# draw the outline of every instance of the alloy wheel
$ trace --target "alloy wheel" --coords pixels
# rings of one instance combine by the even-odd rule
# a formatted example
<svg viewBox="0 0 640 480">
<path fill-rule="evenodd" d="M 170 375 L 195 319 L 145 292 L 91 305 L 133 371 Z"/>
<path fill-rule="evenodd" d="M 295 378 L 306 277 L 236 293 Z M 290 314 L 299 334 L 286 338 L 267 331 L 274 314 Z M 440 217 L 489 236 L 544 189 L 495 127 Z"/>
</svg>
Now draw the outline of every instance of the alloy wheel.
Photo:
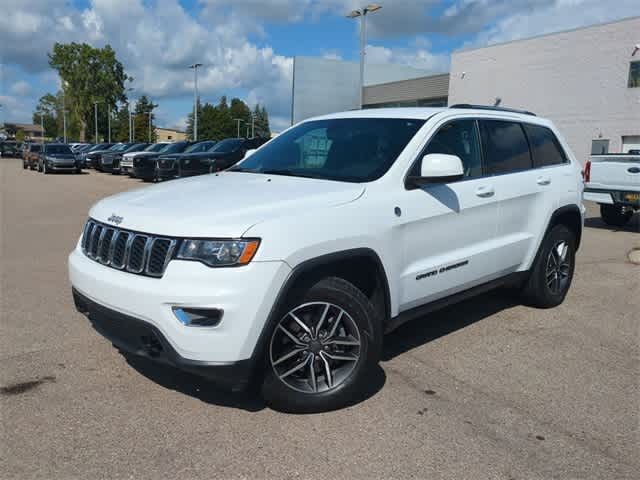
<svg viewBox="0 0 640 480">
<path fill-rule="evenodd" d="M 294 390 L 306 393 L 321 393 L 337 387 L 347 379 L 356 367 L 361 354 L 361 334 L 355 322 L 346 310 L 336 305 L 325 302 L 310 302 L 298 306 L 290 311 L 281 319 L 272 336 L 270 344 L 270 363 L 275 373 L 283 383 Z"/>
<path fill-rule="evenodd" d="M 569 281 L 570 268 L 570 259 L 568 255 L 569 250 L 569 246 L 567 242 L 563 240 L 556 243 L 550 250 L 547 261 L 545 278 L 547 286 L 552 294 L 557 295 L 563 292 L 567 286 Z"/>
</svg>

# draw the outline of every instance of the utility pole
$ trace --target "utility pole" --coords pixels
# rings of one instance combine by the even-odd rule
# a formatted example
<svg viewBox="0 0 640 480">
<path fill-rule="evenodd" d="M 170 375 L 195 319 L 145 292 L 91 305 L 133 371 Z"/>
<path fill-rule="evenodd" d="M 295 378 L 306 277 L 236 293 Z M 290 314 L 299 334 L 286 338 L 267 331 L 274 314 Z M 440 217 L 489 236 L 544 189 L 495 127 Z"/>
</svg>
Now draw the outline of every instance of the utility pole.
<svg viewBox="0 0 640 480">
<path fill-rule="evenodd" d="M 63 114 L 63 134 L 64 142 L 66 145 L 67 141 L 67 135 L 66 114 L 66 103 L 65 98 L 66 100 L 64 86 L 63 84 L 62 94 L 63 96 L 63 110 L 62 108 Z"/>
<path fill-rule="evenodd" d="M 98 123 L 97 110 L 97 106 L 99 102 L 95 101 L 94 102 L 94 118 L 95 138 L 95 142 L 96 144 L 99 143 L 98 140 Z"/>
<path fill-rule="evenodd" d="M 251 138 L 255 138 L 255 113 L 252 113 L 251 116 L 251 130 L 252 134 Z"/>
<path fill-rule="evenodd" d="M 111 114 L 110 105 L 108 105 L 108 143 L 111 143 Z"/>
<path fill-rule="evenodd" d="M 364 74 L 365 66 L 366 44 L 366 18 L 367 14 L 375 12 L 383 8 L 379 5 L 375 4 L 370 4 L 367 6 L 350 12 L 346 17 L 354 19 L 360 17 L 360 70 L 359 85 L 360 109 L 362 109 L 364 102 Z"/>
<path fill-rule="evenodd" d="M 240 138 L 240 125 L 242 121 L 243 123 L 243 119 L 235 118 L 237 119 L 233 119 L 237 122 L 237 138 Z"/>
<path fill-rule="evenodd" d="M 44 144 L 44 140 L 45 134 L 44 125 L 43 114 L 41 111 L 40 116 L 40 120 L 42 132 L 41 141 L 42 144 Z"/>
<path fill-rule="evenodd" d="M 152 123 L 151 110 L 149 110 L 148 117 L 148 133 L 149 138 L 148 140 L 150 144 L 151 142 L 152 136 L 151 132 L 152 128 Z"/>
<path fill-rule="evenodd" d="M 194 63 L 188 67 L 194 69 L 194 117 L 193 136 L 193 140 L 197 142 L 198 136 L 198 92 L 197 75 L 198 67 L 203 65 L 200 63 Z"/>
</svg>

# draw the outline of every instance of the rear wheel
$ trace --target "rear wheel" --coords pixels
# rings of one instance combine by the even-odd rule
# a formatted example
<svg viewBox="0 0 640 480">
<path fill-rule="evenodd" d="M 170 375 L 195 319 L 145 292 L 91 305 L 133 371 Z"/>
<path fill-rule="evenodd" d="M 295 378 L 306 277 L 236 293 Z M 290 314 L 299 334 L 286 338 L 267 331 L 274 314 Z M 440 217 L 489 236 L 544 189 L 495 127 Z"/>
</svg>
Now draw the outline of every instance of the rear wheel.
<svg viewBox="0 0 640 480">
<path fill-rule="evenodd" d="M 548 308 L 556 306 L 563 302 L 571 284 L 575 266 L 575 235 L 565 225 L 555 225 L 546 235 L 543 241 L 522 293 L 527 304 L 542 308 Z"/>
<path fill-rule="evenodd" d="M 350 283 L 340 278 L 331 277 L 318 282 L 297 298 L 291 300 L 271 333 L 267 354 L 267 369 L 262 388 L 263 397 L 269 405 L 277 410 L 302 413 L 325 411 L 343 407 L 363 390 L 368 374 L 378 361 L 381 343 L 381 329 L 372 304 L 364 294 Z"/>
<path fill-rule="evenodd" d="M 627 224 L 633 215 L 633 211 L 631 208 L 627 208 L 619 204 L 601 204 L 600 207 L 601 217 L 606 224 L 613 226 L 623 226 Z"/>
</svg>

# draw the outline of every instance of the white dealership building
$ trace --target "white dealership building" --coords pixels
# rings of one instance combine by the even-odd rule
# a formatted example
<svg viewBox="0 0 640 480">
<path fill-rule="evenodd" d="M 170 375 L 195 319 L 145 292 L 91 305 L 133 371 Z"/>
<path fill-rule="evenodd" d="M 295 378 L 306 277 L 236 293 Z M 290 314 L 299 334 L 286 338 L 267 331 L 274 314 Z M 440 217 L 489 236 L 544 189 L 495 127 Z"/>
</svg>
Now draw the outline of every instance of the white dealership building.
<svg viewBox="0 0 640 480">
<path fill-rule="evenodd" d="M 365 79 L 364 102 L 365 107 L 450 105 L 462 103 L 494 105 L 528 110 L 553 120 L 567 139 L 577 157 L 584 162 L 590 153 L 621 152 L 640 148 L 640 16 L 614 22 L 478 48 L 456 51 L 452 55 L 450 72 L 433 74 L 404 67 L 368 65 Z M 314 115 L 357 108 L 360 101 L 357 64 L 324 59 L 296 58 L 294 62 L 292 121 L 296 122 Z"/>
</svg>

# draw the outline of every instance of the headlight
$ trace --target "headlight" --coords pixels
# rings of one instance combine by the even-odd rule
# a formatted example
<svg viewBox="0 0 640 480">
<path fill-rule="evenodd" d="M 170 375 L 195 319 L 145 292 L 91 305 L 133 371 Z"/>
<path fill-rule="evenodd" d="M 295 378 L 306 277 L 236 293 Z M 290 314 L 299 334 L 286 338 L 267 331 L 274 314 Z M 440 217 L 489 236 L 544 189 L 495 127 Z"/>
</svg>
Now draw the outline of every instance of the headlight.
<svg viewBox="0 0 640 480">
<path fill-rule="evenodd" d="M 209 266 L 216 267 L 224 266 L 245 265 L 249 263 L 254 256 L 258 248 L 260 241 L 256 239 L 220 240 L 201 240 L 187 239 L 183 241 L 177 256 L 178 259 L 199 261 Z"/>
</svg>

